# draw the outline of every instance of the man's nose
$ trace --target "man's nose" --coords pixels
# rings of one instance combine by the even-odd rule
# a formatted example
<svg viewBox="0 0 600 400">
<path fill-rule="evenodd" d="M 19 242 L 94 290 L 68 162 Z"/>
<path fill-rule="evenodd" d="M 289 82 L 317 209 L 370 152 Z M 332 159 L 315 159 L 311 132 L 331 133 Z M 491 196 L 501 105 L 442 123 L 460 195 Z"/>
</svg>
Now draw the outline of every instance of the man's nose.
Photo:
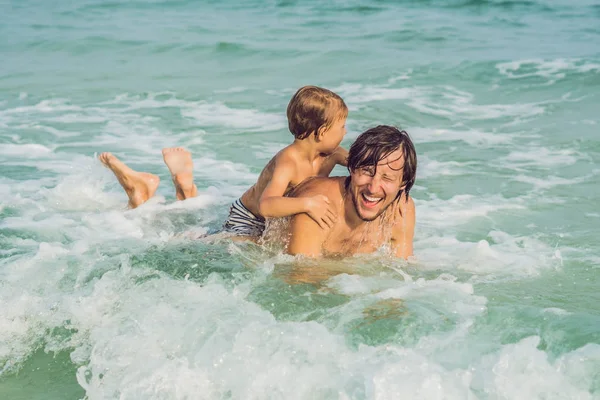
<svg viewBox="0 0 600 400">
<path fill-rule="evenodd" d="M 377 176 L 379 175 L 374 175 L 371 179 L 368 186 L 370 192 L 373 193 L 378 193 L 381 186 L 381 177 Z"/>
</svg>

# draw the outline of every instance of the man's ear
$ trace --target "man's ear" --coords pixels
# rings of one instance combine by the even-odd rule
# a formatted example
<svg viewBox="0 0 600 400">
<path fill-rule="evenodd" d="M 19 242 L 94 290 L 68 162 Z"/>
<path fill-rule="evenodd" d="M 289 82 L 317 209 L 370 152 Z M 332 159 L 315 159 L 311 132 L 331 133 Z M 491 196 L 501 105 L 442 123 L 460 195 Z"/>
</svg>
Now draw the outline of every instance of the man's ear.
<svg viewBox="0 0 600 400">
<path fill-rule="evenodd" d="M 406 183 L 402 185 L 399 189 L 397 193 L 396 198 L 397 199 L 401 198 L 401 197 L 404 193 L 404 191 L 406 187 Z"/>
</svg>

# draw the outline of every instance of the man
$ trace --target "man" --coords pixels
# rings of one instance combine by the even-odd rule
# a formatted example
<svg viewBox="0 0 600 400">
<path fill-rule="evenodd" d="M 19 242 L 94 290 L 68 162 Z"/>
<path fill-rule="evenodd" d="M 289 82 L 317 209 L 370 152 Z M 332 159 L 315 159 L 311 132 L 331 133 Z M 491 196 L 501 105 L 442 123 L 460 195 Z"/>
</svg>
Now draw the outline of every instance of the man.
<svg viewBox="0 0 600 400">
<path fill-rule="evenodd" d="M 415 180 L 417 161 L 414 146 L 407 133 L 390 126 L 381 125 L 366 131 L 359 136 L 349 150 L 348 163 L 349 177 L 314 178 L 304 182 L 295 189 L 292 195 L 298 197 L 314 196 L 320 194 L 326 195 L 336 207 L 336 220 L 331 227 L 322 228 L 306 214 L 298 214 L 292 217 L 290 229 L 290 239 L 287 249 L 288 253 L 316 257 L 332 255 L 349 255 L 359 253 L 370 253 L 387 245 L 396 256 L 406 258 L 413 254 L 413 240 L 415 221 L 415 208 L 413 200 L 408 196 Z"/>
</svg>

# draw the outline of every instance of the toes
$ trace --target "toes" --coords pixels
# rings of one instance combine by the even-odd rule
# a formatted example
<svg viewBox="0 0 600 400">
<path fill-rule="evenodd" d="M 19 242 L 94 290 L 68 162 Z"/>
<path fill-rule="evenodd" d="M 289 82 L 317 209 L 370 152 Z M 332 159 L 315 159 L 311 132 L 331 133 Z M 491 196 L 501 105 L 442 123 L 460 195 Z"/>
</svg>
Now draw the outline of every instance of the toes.
<svg viewBox="0 0 600 400">
<path fill-rule="evenodd" d="M 165 154 L 173 152 L 186 152 L 186 149 L 182 147 L 172 147 L 170 148 L 164 148 L 162 149 L 162 153 Z"/>
<path fill-rule="evenodd" d="M 109 160 L 112 156 L 112 154 L 108 152 L 102 152 L 98 157 L 102 163 L 108 163 Z"/>
</svg>

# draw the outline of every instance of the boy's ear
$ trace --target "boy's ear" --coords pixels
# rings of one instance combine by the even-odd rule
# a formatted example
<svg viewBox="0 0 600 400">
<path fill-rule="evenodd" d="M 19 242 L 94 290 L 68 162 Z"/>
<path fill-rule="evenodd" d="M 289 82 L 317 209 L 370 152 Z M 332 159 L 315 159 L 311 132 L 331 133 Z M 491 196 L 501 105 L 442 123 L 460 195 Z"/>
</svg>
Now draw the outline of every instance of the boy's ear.
<svg viewBox="0 0 600 400">
<path fill-rule="evenodd" d="M 327 129 L 323 126 L 321 126 L 317 131 L 315 136 L 316 136 L 317 139 L 320 140 L 322 139 Z"/>
</svg>

